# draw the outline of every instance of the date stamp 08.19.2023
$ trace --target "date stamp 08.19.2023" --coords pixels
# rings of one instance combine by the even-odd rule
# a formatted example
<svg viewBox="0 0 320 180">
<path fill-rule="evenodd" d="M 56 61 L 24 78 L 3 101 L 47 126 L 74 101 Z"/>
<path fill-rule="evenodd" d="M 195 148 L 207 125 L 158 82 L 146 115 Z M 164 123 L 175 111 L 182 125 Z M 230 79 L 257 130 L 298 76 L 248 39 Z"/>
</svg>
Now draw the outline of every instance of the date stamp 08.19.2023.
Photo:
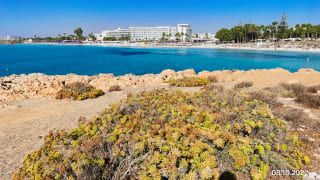
<svg viewBox="0 0 320 180">
<path fill-rule="evenodd" d="M 271 175 L 274 176 L 296 176 L 305 177 L 302 179 L 319 180 L 320 180 L 320 174 L 318 174 L 315 172 L 311 172 L 310 170 L 302 169 L 274 169 L 271 171 Z"/>
</svg>

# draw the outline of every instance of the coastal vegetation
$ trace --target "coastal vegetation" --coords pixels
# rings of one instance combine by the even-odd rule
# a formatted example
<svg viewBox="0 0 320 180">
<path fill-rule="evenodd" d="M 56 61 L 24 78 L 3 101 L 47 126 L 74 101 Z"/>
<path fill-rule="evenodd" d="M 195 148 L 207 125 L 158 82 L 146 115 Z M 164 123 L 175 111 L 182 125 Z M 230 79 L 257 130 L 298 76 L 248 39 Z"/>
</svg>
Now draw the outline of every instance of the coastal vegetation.
<svg viewBox="0 0 320 180">
<path fill-rule="evenodd" d="M 297 24 L 293 27 L 289 27 L 287 23 L 285 15 L 280 22 L 275 21 L 268 25 L 259 25 L 250 23 L 248 24 L 243 24 L 237 25 L 231 28 L 223 28 L 216 32 L 216 37 L 222 42 L 230 42 L 241 43 L 254 42 L 258 39 L 266 39 L 264 40 L 270 39 L 273 41 L 289 38 L 300 38 L 301 40 L 306 39 L 316 39 L 320 37 L 320 25 L 313 25 L 309 23 L 301 24 Z"/>
<path fill-rule="evenodd" d="M 244 88 L 248 88 L 253 86 L 253 82 L 244 81 L 246 82 L 241 82 L 236 84 L 234 87 L 234 88 L 239 89 Z"/>
<path fill-rule="evenodd" d="M 89 35 L 88 33 L 88 38 L 92 41 L 96 41 L 97 40 L 96 36 L 92 33 L 90 33 Z"/>
<path fill-rule="evenodd" d="M 54 37 L 49 36 L 45 37 L 42 37 L 35 35 L 31 38 L 32 40 L 32 42 L 55 42 L 72 41 L 78 41 L 80 42 L 86 39 L 89 39 L 95 42 L 96 38 L 92 33 L 89 33 L 86 37 L 83 33 L 83 31 L 81 27 L 79 27 L 73 30 L 74 34 L 68 34 L 66 33 L 58 34 L 58 36 Z M 22 38 L 20 42 L 20 43 L 26 40 L 28 40 L 28 38 Z"/>
<path fill-rule="evenodd" d="M 117 91 L 121 91 L 122 90 L 120 86 L 118 85 L 114 85 L 110 87 L 108 91 L 110 92 Z"/>
<path fill-rule="evenodd" d="M 103 41 L 128 41 L 132 38 L 129 36 L 123 36 L 118 38 L 114 37 L 105 37 L 104 36 Z"/>
<path fill-rule="evenodd" d="M 104 93 L 102 90 L 94 88 L 93 86 L 86 84 L 78 82 L 77 82 L 66 85 L 67 86 L 63 87 L 60 91 L 59 90 L 56 96 L 56 99 L 68 99 L 79 100 L 83 100 L 91 98 L 96 98 L 100 96 L 104 95 Z"/>
<path fill-rule="evenodd" d="M 291 97 L 295 98 L 295 101 L 311 107 L 316 107 L 314 108 L 320 107 L 320 95 L 316 93 L 320 90 L 320 85 L 310 86 L 311 87 L 306 87 L 300 84 L 290 84 L 284 83 L 280 85 L 285 88 L 288 92 L 287 94 L 291 95 Z"/>
<path fill-rule="evenodd" d="M 254 179 L 264 179 L 268 178 L 272 169 L 301 169 L 310 164 L 311 160 L 303 151 L 304 145 L 297 134 L 289 129 L 286 121 L 273 115 L 269 105 L 250 94 L 246 94 L 236 89 L 227 90 L 216 86 L 208 86 L 201 91 L 194 93 L 190 93 L 178 91 L 156 90 L 129 97 L 126 101 L 114 105 L 98 116 L 90 120 L 80 119 L 78 127 L 69 131 L 61 130 L 53 130 L 45 137 L 45 141 L 41 148 L 27 155 L 23 162 L 23 166 L 14 174 L 13 179 L 122 179 L 133 177 L 143 179 L 218 179 L 221 174 L 229 174 Z"/>
<path fill-rule="evenodd" d="M 170 79 L 168 82 L 170 86 L 185 87 L 190 87 L 203 86 L 208 84 L 212 82 L 210 81 L 216 81 L 216 79 L 212 77 L 212 78 L 208 79 L 210 78 L 191 77 L 183 77 L 185 78 L 174 79 Z"/>
<path fill-rule="evenodd" d="M 78 41 L 80 42 L 84 39 L 83 35 L 83 31 L 81 27 L 79 27 L 74 30 L 74 34 L 76 35 Z"/>
</svg>

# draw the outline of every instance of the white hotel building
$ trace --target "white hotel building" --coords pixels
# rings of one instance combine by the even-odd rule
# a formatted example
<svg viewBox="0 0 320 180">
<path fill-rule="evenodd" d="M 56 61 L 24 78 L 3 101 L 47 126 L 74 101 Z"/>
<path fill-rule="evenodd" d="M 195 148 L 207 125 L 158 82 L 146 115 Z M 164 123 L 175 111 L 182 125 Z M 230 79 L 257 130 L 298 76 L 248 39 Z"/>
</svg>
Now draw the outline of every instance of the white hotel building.
<svg viewBox="0 0 320 180">
<path fill-rule="evenodd" d="M 163 36 L 163 34 L 166 34 L 167 38 L 171 39 L 175 39 L 176 37 L 175 38 L 176 33 L 182 34 L 181 39 L 181 40 L 186 41 L 192 37 L 192 30 L 190 25 L 188 24 L 179 24 L 175 27 L 166 26 L 144 27 L 130 27 L 127 29 L 123 29 L 119 28 L 115 30 L 108 30 L 102 31 L 102 33 L 96 35 L 98 40 L 103 40 L 104 37 L 114 37 L 116 38 L 127 37 L 129 36 L 131 40 L 135 41 L 146 40 L 160 40 Z"/>
<path fill-rule="evenodd" d="M 173 37 L 177 33 L 177 29 L 176 27 L 162 26 L 158 26 L 156 27 L 129 27 L 129 29 L 131 32 L 131 40 L 137 41 L 142 40 L 158 40 L 162 38 L 163 36 L 163 34 L 170 35 Z"/>
<path fill-rule="evenodd" d="M 98 40 L 103 40 L 104 37 L 110 37 L 121 38 L 131 36 L 130 34 L 130 30 L 128 29 L 123 29 L 119 28 L 115 30 L 106 30 L 101 32 L 101 34 L 98 34 L 96 35 Z"/>
<path fill-rule="evenodd" d="M 0 37 L 0 41 L 11 41 L 20 40 L 21 38 L 22 37 L 14 36 L 3 36 L 5 37 Z"/>
</svg>

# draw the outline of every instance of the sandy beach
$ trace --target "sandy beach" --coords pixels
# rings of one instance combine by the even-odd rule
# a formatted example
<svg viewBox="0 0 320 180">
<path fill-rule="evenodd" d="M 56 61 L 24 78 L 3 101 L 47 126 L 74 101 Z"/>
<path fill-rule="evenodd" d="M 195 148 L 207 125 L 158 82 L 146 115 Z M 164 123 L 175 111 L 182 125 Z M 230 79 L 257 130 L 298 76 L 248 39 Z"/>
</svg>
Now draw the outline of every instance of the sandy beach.
<svg viewBox="0 0 320 180">
<path fill-rule="evenodd" d="M 248 44 L 238 44 L 234 43 L 226 44 L 160 44 L 156 43 L 152 44 L 140 43 L 126 43 L 128 42 L 115 43 L 107 42 L 109 43 L 102 42 L 104 43 L 96 43 L 92 42 L 90 43 L 77 44 L 69 43 L 28 43 L 30 44 L 34 44 L 57 45 L 64 45 L 77 46 L 81 45 L 90 46 L 115 47 L 136 48 L 194 48 L 215 49 L 219 49 L 240 50 L 263 51 L 274 51 L 295 52 L 316 53 L 320 53 L 320 48 L 318 47 L 311 47 L 295 45 L 292 45 L 284 43 L 284 44 L 277 47 L 275 47 L 275 45 L 271 43 L 261 44 L 254 43 Z"/>
<path fill-rule="evenodd" d="M 20 166 L 23 160 L 24 155 L 39 147 L 48 131 L 54 129 L 69 129 L 75 127 L 79 117 L 85 117 L 90 118 L 107 108 L 110 104 L 117 103 L 126 98 L 128 94 L 134 94 L 139 92 L 162 88 L 192 92 L 200 90 L 197 88 L 174 88 L 169 86 L 166 81 L 173 78 L 194 77 L 205 77 L 214 76 L 219 80 L 217 84 L 227 88 L 231 88 L 237 83 L 247 81 L 253 82 L 252 90 L 258 90 L 267 87 L 273 87 L 283 82 L 290 83 L 299 83 L 308 86 L 320 84 L 320 73 L 311 69 L 302 69 L 295 73 L 282 69 L 239 71 L 204 71 L 197 73 L 191 69 L 177 72 L 171 70 L 165 70 L 159 74 L 148 74 L 140 76 L 133 75 L 115 76 L 111 74 L 100 74 L 96 76 L 83 76 L 72 74 L 67 75 L 51 76 L 43 74 L 15 75 L 0 78 L 0 168 L 0 179 L 9 179 L 14 170 Z M 54 98 L 56 94 L 64 85 L 73 82 L 80 82 L 87 83 L 106 92 L 104 96 L 98 98 L 83 101 L 57 100 Z M 284 99 L 283 102 L 290 106 L 302 109 L 308 113 L 315 121 L 320 121 L 320 110 L 305 108 L 289 99 Z M 112 85 L 119 85 L 124 90 L 117 92 L 107 92 Z M 320 154 L 315 154 L 313 158 L 320 158 Z M 311 138 L 315 138 L 319 135 L 317 134 Z"/>
</svg>

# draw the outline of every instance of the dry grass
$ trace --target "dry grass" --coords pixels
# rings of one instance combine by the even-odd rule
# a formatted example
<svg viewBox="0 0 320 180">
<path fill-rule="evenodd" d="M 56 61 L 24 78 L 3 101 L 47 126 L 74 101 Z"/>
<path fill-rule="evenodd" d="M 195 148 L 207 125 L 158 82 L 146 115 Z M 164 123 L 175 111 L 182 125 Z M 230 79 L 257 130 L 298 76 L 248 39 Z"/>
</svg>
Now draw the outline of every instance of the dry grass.
<svg viewBox="0 0 320 180">
<path fill-rule="evenodd" d="M 279 118 L 281 118 L 289 122 L 303 122 L 303 119 L 305 119 L 305 116 L 303 111 L 298 109 L 290 108 L 292 107 L 277 106 L 277 107 L 272 109 L 272 111 L 275 116 Z"/>
<path fill-rule="evenodd" d="M 316 108 L 320 107 L 320 95 L 315 95 L 307 93 L 302 93 L 298 95 L 297 94 L 296 101 L 297 102 L 298 102 L 314 108 Z"/>
<path fill-rule="evenodd" d="M 172 79 L 168 81 L 168 82 L 170 86 L 185 87 L 192 87 L 203 86 L 208 84 L 212 82 L 207 78 L 191 77 L 183 77 L 185 78 L 177 79 Z"/>
<path fill-rule="evenodd" d="M 213 83 L 219 82 L 218 81 L 218 80 L 216 76 L 212 75 L 207 77 L 210 82 Z"/>
<path fill-rule="evenodd" d="M 319 91 L 320 91 L 320 85 L 314 85 L 316 86 L 311 86 L 307 88 L 307 92 L 315 94 L 316 93 Z"/>
<path fill-rule="evenodd" d="M 294 97 L 296 102 L 301 103 L 307 106 L 311 107 L 316 108 L 320 107 L 320 95 L 316 95 L 315 93 L 320 89 L 320 85 L 308 87 L 306 87 L 301 84 L 295 83 L 297 84 L 292 84 L 282 83 L 281 86 L 286 90 L 292 93 L 293 93 L 293 97 Z"/>
<path fill-rule="evenodd" d="M 235 85 L 234 88 L 237 89 L 248 88 L 253 86 L 253 82 L 249 82 L 245 81 L 247 82 L 241 82 Z"/>
<path fill-rule="evenodd" d="M 259 100 L 268 104 L 271 108 L 274 107 L 281 105 L 282 104 L 277 101 L 277 94 L 274 93 L 266 90 L 263 90 L 259 91 L 254 91 L 249 93 L 250 97 L 250 99 L 254 99 Z"/>
<path fill-rule="evenodd" d="M 216 90 L 218 92 L 222 92 L 224 89 L 224 87 L 219 85 L 210 84 L 210 85 L 205 86 L 201 89 L 211 91 L 213 90 Z"/>
<path fill-rule="evenodd" d="M 120 86 L 118 85 L 114 85 L 110 87 L 108 91 L 110 92 L 117 91 L 121 91 L 122 90 Z"/>
<path fill-rule="evenodd" d="M 57 99 L 68 99 L 79 100 L 83 100 L 91 98 L 96 98 L 100 96 L 104 95 L 104 93 L 102 90 L 94 88 L 93 86 L 86 84 L 78 82 L 76 82 L 67 85 L 57 93 L 56 98 Z"/>
<path fill-rule="evenodd" d="M 306 89 L 305 86 L 301 85 L 303 84 L 297 83 L 290 84 L 286 83 L 282 83 L 279 85 L 285 89 L 285 90 L 293 92 L 295 96 L 296 96 L 303 93 Z"/>
</svg>

